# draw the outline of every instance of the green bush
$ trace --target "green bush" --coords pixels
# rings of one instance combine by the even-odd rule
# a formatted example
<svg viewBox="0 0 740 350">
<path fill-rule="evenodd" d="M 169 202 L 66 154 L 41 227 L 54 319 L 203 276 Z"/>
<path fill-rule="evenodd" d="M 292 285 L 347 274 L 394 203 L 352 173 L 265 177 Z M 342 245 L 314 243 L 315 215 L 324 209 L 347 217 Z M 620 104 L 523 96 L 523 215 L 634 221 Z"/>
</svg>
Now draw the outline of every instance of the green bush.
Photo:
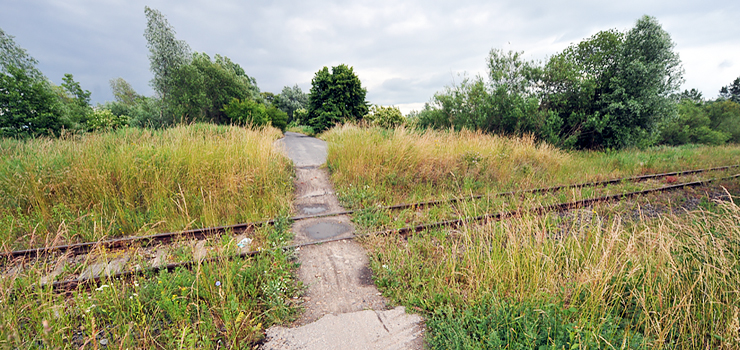
<svg viewBox="0 0 740 350">
<path fill-rule="evenodd" d="M 661 131 L 660 141 L 664 144 L 675 145 L 687 144 L 691 143 L 696 144 L 705 144 L 716 145 L 723 144 L 730 138 L 730 134 L 710 128 L 711 121 L 705 107 L 700 103 L 696 103 L 689 100 L 683 100 L 678 107 L 678 117 L 665 123 Z"/>
<path fill-rule="evenodd" d="M 362 118 L 375 125 L 384 128 L 394 128 L 405 123 L 405 119 L 400 110 L 396 107 L 391 106 L 385 107 L 377 105 L 373 105 L 370 109 L 368 114 Z"/>
<path fill-rule="evenodd" d="M 233 98 L 230 103 L 224 106 L 223 110 L 233 123 L 238 124 L 244 124 L 256 126 L 262 126 L 266 125 L 269 119 L 265 105 L 250 99 L 241 100 Z"/>
<path fill-rule="evenodd" d="M 270 105 L 272 106 L 267 107 L 266 112 L 273 127 L 277 128 L 284 132 L 286 130 L 288 118 L 288 114 L 274 106 Z"/>
<path fill-rule="evenodd" d="M 117 115 L 113 114 L 110 110 L 106 109 L 100 109 L 92 112 L 87 121 L 87 128 L 89 131 L 106 130 L 116 129 L 122 127 L 128 126 L 129 117 L 125 115 Z"/>
</svg>

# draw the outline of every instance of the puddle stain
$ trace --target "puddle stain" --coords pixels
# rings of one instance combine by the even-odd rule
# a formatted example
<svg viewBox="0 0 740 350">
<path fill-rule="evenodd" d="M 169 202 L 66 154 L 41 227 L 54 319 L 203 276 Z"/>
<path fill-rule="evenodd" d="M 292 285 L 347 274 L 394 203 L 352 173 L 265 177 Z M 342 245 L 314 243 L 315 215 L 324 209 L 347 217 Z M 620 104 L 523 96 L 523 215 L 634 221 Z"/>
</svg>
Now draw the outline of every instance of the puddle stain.
<svg viewBox="0 0 740 350">
<path fill-rule="evenodd" d="M 317 206 L 309 206 L 301 208 L 301 212 L 309 215 L 318 214 L 326 211 L 329 209 L 325 206 L 319 205 Z"/>
<path fill-rule="evenodd" d="M 307 236 L 313 239 L 325 239 L 337 236 L 348 232 L 352 230 L 351 226 L 347 224 L 330 222 L 320 222 L 307 227 L 303 230 Z"/>
</svg>

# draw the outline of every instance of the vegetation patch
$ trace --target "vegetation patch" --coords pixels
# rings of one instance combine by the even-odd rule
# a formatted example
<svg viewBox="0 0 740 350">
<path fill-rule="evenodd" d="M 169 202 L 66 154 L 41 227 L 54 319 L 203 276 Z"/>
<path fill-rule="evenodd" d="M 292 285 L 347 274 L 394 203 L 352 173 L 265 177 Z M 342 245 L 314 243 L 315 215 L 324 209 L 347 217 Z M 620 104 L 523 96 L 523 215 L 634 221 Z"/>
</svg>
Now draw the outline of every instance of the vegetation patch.
<svg viewBox="0 0 740 350">
<path fill-rule="evenodd" d="M 262 220 L 273 217 L 290 206 L 292 191 L 292 167 L 286 158 L 273 149 L 272 142 L 282 135 L 277 129 L 254 130 L 236 127 L 196 124 L 163 130 L 122 129 L 107 133 L 68 135 L 62 138 L 4 139 L 0 141 L 0 245 L 7 250 L 102 239 L 128 235 L 139 235 Z"/>
</svg>

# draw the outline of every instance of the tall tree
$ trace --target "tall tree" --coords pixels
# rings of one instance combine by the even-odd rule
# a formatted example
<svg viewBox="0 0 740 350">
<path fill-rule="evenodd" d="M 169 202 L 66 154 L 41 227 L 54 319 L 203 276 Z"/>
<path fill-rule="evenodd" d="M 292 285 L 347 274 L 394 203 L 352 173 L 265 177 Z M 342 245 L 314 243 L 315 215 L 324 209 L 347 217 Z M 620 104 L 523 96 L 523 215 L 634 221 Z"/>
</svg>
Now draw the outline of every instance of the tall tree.
<svg viewBox="0 0 740 350">
<path fill-rule="evenodd" d="M 634 28 L 627 32 L 617 67 L 617 73 L 611 80 L 613 91 L 604 99 L 607 103 L 606 112 L 613 118 L 604 130 L 606 147 L 616 147 L 649 145 L 656 141 L 658 126 L 661 122 L 676 115 L 676 96 L 683 81 L 683 71 L 678 54 L 673 51 L 675 45 L 668 34 L 654 17 L 644 16 L 637 21 Z"/>
<path fill-rule="evenodd" d="M 737 103 L 740 103 L 740 76 L 734 80 L 732 84 L 725 86 L 720 89 L 720 97 L 724 99 L 730 100 Z"/>
<path fill-rule="evenodd" d="M 177 68 L 190 62 L 191 58 L 190 48 L 186 42 L 181 40 L 176 39 L 174 29 L 163 15 L 157 10 L 145 6 L 145 13 L 147 20 L 147 25 L 144 35 L 147 41 L 147 46 L 149 50 L 150 68 L 154 75 L 154 77 L 151 83 L 154 89 L 166 105 L 172 85 L 173 74 Z"/>
<path fill-rule="evenodd" d="M 308 116 L 310 125 L 319 133 L 339 123 L 360 119 L 368 112 L 368 104 L 365 99 L 366 91 L 361 85 L 359 78 L 354 73 L 352 67 L 342 64 L 333 68 L 330 74 L 328 67 L 323 67 L 312 80 L 312 86 L 309 97 Z"/>
<path fill-rule="evenodd" d="M 117 102 L 129 107 L 134 106 L 138 100 L 142 98 L 126 80 L 120 77 L 115 79 L 111 79 L 109 82 L 113 95 Z"/>
<path fill-rule="evenodd" d="M 16 44 L 13 36 L 6 34 L 0 27 L 0 71 L 9 73 L 9 67 L 12 66 L 20 69 L 24 71 L 25 75 L 33 79 L 44 79 L 43 75 L 36 67 L 37 61 L 26 52 L 27 51 Z"/>
<path fill-rule="evenodd" d="M 295 119 L 294 114 L 295 111 L 302 108 L 306 108 L 308 104 L 308 94 L 302 92 L 301 88 L 297 84 L 292 87 L 286 86 L 282 89 L 281 93 L 275 98 L 274 104 L 281 110 L 287 113 L 289 122 L 291 122 Z"/>
</svg>

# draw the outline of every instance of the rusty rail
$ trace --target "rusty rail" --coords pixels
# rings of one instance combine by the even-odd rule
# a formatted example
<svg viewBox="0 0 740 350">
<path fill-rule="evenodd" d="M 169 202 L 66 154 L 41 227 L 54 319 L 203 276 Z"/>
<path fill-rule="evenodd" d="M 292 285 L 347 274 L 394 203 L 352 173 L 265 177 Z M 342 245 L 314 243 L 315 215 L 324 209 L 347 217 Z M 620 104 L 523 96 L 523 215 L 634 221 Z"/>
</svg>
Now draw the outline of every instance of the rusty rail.
<svg viewBox="0 0 740 350">
<path fill-rule="evenodd" d="M 579 208 L 597 203 L 621 200 L 650 193 L 663 192 L 704 185 L 713 182 L 740 178 L 740 173 L 730 176 L 683 183 L 652 189 L 630 192 L 550 205 L 529 209 L 519 209 L 511 211 L 488 214 L 470 218 L 463 218 L 381 231 L 361 234 L 348 237 L 332 238 L 274 248 L 246 252 L 225 258 L 232 259 L 255 255 L 279 249 L 286 250 L 338 241 L 347 240 L 375 235 L 389 235 L 393 234 L 404 235 L 410 235 L 427 230 L 446 227 L 459 227 L 467 223 L 482 222 L 492 220 L 498 221 L 506 218 L 519 216 L 526 212 L 541 214 L 554 211 L 565 211 Z M 57 281 L 52 284 L 52 288 L 56 291 L 69 291 L 82 284 L 97 283 L 101 280 L 112 278 L 127 278 L 149 272 L 156 273 L 162 270 L 172 271 L 180 267 L 189 268 L 200 263 L 219 261 L 224 257 L 212 257 L 206 259 L 175 263 L 164 266 L 125 271 L 110 275 L 103 275 L 88 279 Z"/>
<path fill-rule="evenodd" d="M 95 242 L 88 242 L 4 252 L 0 252 L 0 260 L 22 257 L 28 257 L 33 258 L 41 255 L 59 251 L 64 251 L 77 255 L 90 251 L 96 247 L 115 248 L 123 248 L 140 242 L 141 246 L 151 246 L 153 242 L 169 242 L 181 237 L 205 238 L 228 230 L 243 231 L 254 227 L 274 224 L 274 219 L 265 221 L 245 223 L 155 234 L 151 235 L 119 238 Z M 604 186 L 624 182 L 636 182 L 670 176 L 677 176 L 724 170 L 740 167 L 740 164 L 718 167 L 671 172 L 619 178 L 587 183 L 582 183 L 524 190 L 495 193 L 488 196 L 493 197 L 553 192 L 565 189 Z M 477 195 L 468 197 L 438 200 L 388 206 L 377 208 L 381 210 L 399 210 L 411 208 L 417 208 L 483 198 L 488 195 Z M 288 219 L 294 221 L 343 215 L 350 215 L 366 209 L 357 209 L 323 214 L 295 216 Z"/>
</svg>

